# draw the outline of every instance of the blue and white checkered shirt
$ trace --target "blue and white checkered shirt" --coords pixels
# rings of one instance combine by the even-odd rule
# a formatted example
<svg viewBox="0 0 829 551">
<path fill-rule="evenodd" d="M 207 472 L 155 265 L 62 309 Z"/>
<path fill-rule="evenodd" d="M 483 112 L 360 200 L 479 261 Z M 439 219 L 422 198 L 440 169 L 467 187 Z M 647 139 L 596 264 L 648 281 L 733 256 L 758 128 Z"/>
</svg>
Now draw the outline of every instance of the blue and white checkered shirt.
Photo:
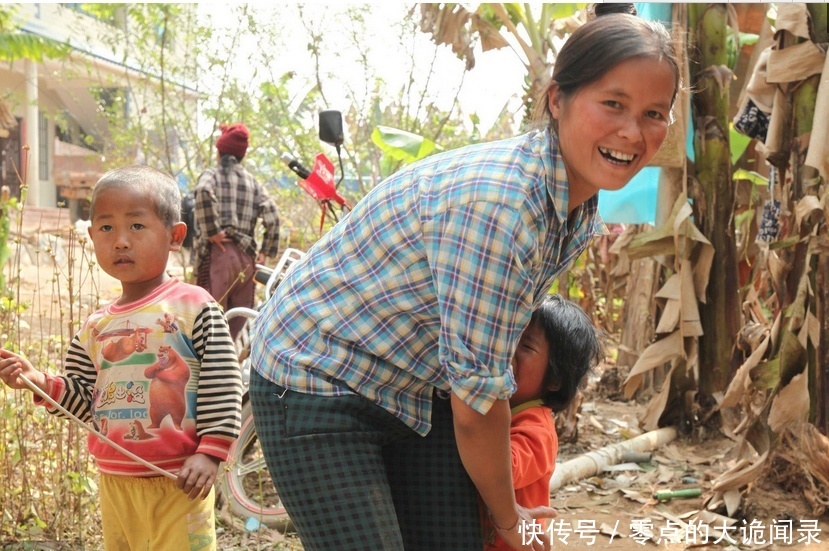
<svg viewBox="0 0 829 551">
<path fill-rule="evenodd" d="M 567 217 L 568 183 L 556 138 L 547 131 L 534 131 L 508 140 L 474 145 L 436 155 L 402 169 L 376 187 L 296 264 L 257 319 L 252 337 L 252 359 L 256 370 L 268 380 L 295 391 L 330 396 L 356 391 L 392 413 L 420 434 L 429 433 L 433 388 L 452 391 L 477 412 L 486 413 L 496 399 L 507 399 L 516 388 L 510 364 L 515 346 L 534 308 L 549 291 L 556 276 L 573 262 L 586 247 L 590 238 L 603 230 L 595 196 Z"/>
</svg>

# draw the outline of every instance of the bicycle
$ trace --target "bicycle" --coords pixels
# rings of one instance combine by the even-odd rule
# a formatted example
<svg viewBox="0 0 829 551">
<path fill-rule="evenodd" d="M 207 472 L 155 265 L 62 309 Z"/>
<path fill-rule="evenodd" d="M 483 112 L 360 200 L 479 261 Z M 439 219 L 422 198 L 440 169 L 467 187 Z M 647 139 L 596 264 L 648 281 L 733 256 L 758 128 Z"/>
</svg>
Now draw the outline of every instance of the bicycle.
<svg viewBox="0 0 829 551">
<path fill-rule="evenodd" d="M 249 323 L 257 317 L 259 308 L 272 294 L 294 263 L 305 255 L 301 250 L 289 248 L 282 255 L 273 269 L 259 265 L 254 276 L 256 281 L 265 285 L 264 301 L 258 304 L 256 309 L 241 307 L 229 309 L 225 314 L 228 320 L 241 316 L 248 320 L 237 341 L 244 388 L 240 435 L 230 448 L 228 458 L 220 470 L 218 485 L 222 494 L 227 500 L 230 511 L 249 522 L 253 518 L 259 523 L 285 531 L 293 526 L 272 482 L 256 433 L 248 392 L 251 369 L 249 354 Z"/>
<path fill-rule="evenodd" d="M 305 256 L 301 250 L 288 248 L 273 268 L 258 265 L 254 277 L 257 282 L 265 285 L 264 298 L 255 308 L 230 308 L 225 314 L 228 320 L 241 316 L 249 320 L 236 340 L 244 386 L 241 429 L 239 436 L 230 449 L 228 458 L 220 472 L 218 484 L 221 494 L 226 497 L 231 512 L 247 520 L 254 519 L 259 523 L 285 531 L 293 528 L 290 519 L 271 480 L 256 434 L 248 392 L 251 368 L 249 354 L 249 325 L 258 315 L 258 308 L 270 298 L 276 288 L 296 261 Z M 312 170 L 308 169 L 288 155 L 283 155 L 282 160 L 296 174 L 302 179 L 297 184 L 317 201 L 322 211 L 320 226 L 321 234 L 326 218 L 335 225 L 353 206 L 339 193 L 338 188 L 343 179 L 343 165 L 340 150 L 343 143 L 342 115 L 339 111 L 327 110 L 319 114 L 319 135 L 321 140 L 335 147 L 338 155 L 341 175 L 339 182 L 334 182 L 334 166 L 323 153 L 317 154 Z"/>
</svg>

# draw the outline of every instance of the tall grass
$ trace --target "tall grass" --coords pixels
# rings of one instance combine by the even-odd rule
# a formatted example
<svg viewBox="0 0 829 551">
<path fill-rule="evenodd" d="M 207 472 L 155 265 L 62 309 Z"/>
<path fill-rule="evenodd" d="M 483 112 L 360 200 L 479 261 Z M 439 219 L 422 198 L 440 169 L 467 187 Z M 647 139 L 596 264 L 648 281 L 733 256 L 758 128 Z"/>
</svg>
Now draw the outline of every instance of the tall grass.
<svg viewBox="0 0 829 551">
<path fill-rule="evenodd" d="M 50 542 L 53 549 L 101 549 L 97 502 L 96 471 L 87 451 L 86 432 L 65 420 L 56 418 L 34 405 L 32 393 L 26 390 L 13 390 L 2 385 L 0 389 L 0 462 L 4 479 L 0 487 L 0 501 L 3 505 L 0 521 L 0 541 L 5 549 L 29 549 L 32 542 Z M 86 243 L 88 238 L 69 230 L 54 234 L 24 231 L 23 218 L 30 215 L 16 204 L 6 202 L 4 208 L 7 236 L 1 236 L 9 249 L 8 260 L 2 268 L 5 282 L 0 299 L 0 343 L 5 348 L 22 353 L 41 371 L 54 374 L 62 373 L 62 360 L 68 344 L 82 320 L 98 307 L 101 301 L 99 290 L 100 272 Z"/>
</svg>

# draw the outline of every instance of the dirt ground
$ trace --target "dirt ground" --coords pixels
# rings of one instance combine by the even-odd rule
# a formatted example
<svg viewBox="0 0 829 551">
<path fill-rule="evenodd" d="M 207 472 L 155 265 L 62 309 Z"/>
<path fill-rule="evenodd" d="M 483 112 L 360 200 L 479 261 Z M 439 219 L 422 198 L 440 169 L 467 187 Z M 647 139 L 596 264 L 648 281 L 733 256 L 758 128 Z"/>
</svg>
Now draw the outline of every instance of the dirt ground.
<svg viewBox="0 0 829 551">
<path fill-rule="evenodd" d="M 552 495 L 552 504 L 559 514 L 547 531 L 551 536 L 552 548 L 573 551 L 604 549 L 619 551 L 707 549 L 816 551 L 829 549 L 829 516 L 814 516 L 802 495 L 794 495 L 770 484 L 757 485 L 744 495 L 741 508 L 728 520 L 724 510 L 706 511 L 713 481 L 736 461 L 736 444 L 718 433 L 696 442 L 683 436 L 649 452 L 648 460 L 617 465 L 610 470 L 564 485 Z M 634 403 L 610 400 L 598 390 L 598 381 L 593 381 L 578 417 L 578 437 L 576 442 L 561 444 L 558 460 L 562 464 L 641 433 L 636 420 L 645 407 Z M 222 511 L 223 522 L 228 523 L 219 540 L 227 550 L 260 549 L 303 549 L 294 538 L 264 528 L 258 533 L 245 533 L 241 522 Z M 700 497 L 659 501 L 652 496 L 658 490 L 696 488 L 701 490 Z M 682 533 L 679 528 L 689 525 L 691 529 Z"/>
<path fill-rule="evenodd" d="M 647 548 L 676 550 L 693 548 L 708 549 L 829 549 L 829 519 L 813 515 L 802 496 L 791 495 L 777 488 L 756 486 L 743 497 L 741 506 L 728 521 L 724 507 L 711 511 L 707 510 L 713 481 L 736 461 L 736 444 L 720 434 L 713 434 L 701 442 L 682 436 L 650 452 L 650 460 L 616 465 L 613 470 L 566 485 L 553 495 L 552 505 L 559 511 L 558 520 L 564 523 L 560 531 L 553 530 L 554 545 L 571 550 L 602 548 L 624 551 Z M 580 413 L 578 442 L 561 446 L 559 459 L 565 462 L 586 452 L 607 446 L 639 432 L 636 420 L 645 408 L 632 402 L 617 402 L 606 398 L 593 386 Z M 656 490 L 700 489 L 699 497 L 661 501 L 654 498 Z M 574 532 L 563 542 L 568 522 Z M 791 543 L 785 534 L 791 520 Z M 678 528 L 689 524 L 691 529 L 683 533 Z M 591 530 L 600 528 L 600 536 Z M 586 530 L 578 531 L 580 523 Z"/>
<path fill-rule="evenodd" d="M 803 496 L 784 491 L 772 484 L 754 485 L 743 497 L 740 508 L 727 520 L 724 509 L 707 512 L 707 503 L 712 494 L 712 482 L 738 459 L 736 443 L 717 433 L 711 433 L 704 441 L 698 441 L 682 436 L 652 451 L 647 459 L 615 466 L 610 470 L 565 485 L 553 494 L 552 504 L 559 513 L 548 532 L 552 535 L 553 549 L 582 550 L 601 548 L 622 551 L 649 549 L 752 549 L 829 550 L 829 516 L 815 517 Z M 574 443 L 562 443 L 558 460 L 563 463 L 587 453 L 642 433 L 637 420 L 645 407 L 634 402 L 619 402 L 607 397 L 614 394 L 606 386 L 613 377 L 605 376 L 601 383 L 598 378 L 589 385 L 578 418 L 578 438 Z M 44 258 L 46 244 L 40 243 L 40 253 L 24 254 L 20 266 L 22 300 L 31 300 L 33 314 L 22 329 L 35 338 L 53 334 L 61 324 L 60 309 L 67 306 L 55 298 L 68 291 L 63 279 L 66 268 L 49 268 L 59 265 L 66 251 L 56 254 L 54 261 Z M 303 549 L 295 537 L 264 528 L 254 532 L 245 531 L 243 519 L 234 518 L 223 508 L 218 514 L 219 547 L 227 551 L 257 549 Z M 118 283 L 95 267 L 86 267 L 76 277 L 75 284 L 85 288 L 78 306 L 83 310 L 92 306 L 93 297 L 100 296 L 103 301 L 115 299 L 121 291 Z M 652 496 L 656 490 L 698 488 L 702 491 L 699 497 L 658 501 Z M 170 266 L 171 273 L 181 275 L 181 257 L 173 257 Z M 699 527 L 682 535 L 678 528 L 690 525 Z M 721 530 L 725 523 L 732 523 L 725 536 Z M 75 257 L 84 256 L 76 249 Z"/>
</svg>

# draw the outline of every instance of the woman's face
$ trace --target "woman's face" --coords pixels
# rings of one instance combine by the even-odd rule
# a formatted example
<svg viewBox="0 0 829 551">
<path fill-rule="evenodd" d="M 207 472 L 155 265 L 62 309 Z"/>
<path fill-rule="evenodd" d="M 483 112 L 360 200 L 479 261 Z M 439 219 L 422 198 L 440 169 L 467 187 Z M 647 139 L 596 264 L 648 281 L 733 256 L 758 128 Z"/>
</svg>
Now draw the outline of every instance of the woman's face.
<svg viewBox="0 0 829 551">
<path fill-rule="evenodd" d="M 569 180 L 569 207 L 571 211 L 600 190 L 619 190 L 650 161 L 662 144 L 668 133 L 671 102 L 674 94 L 675 74 L 670 63 L 650 57 L 639 57 L 626 60 L 607 72 L 599 79 L 578 89 L 572 96 L 564 97 L 555 85 L 551 87 L 548 97 L 550 111 L 558 126 L 559 141 Z"/>
</svg>

